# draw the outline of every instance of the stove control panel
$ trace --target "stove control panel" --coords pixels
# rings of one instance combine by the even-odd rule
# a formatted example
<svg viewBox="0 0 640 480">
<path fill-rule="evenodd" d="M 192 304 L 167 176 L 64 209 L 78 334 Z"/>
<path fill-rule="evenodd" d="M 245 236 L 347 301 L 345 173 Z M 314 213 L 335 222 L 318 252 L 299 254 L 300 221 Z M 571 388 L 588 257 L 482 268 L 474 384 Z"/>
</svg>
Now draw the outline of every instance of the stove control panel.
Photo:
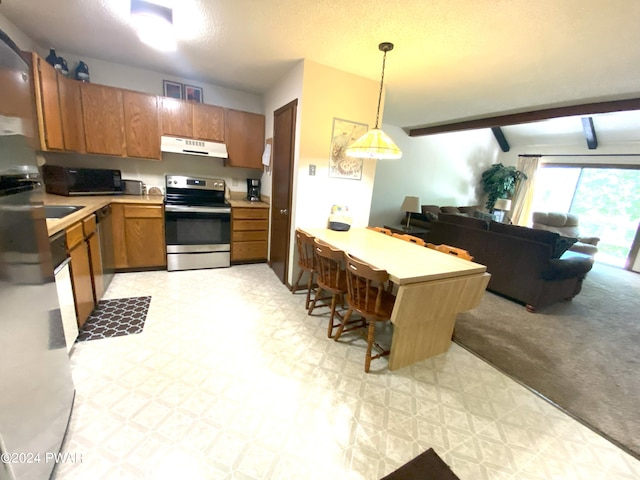
<svg viewBox="0 0 640 480">
<path fill-rule="evenodd" d="M 193 177 L 173 175 L 166 175 L 166 184 L 167 188 L 178 189 L 193 189 L 204 190 L 225 191 L 225 180 L 206 177 Z"/>
</svg>

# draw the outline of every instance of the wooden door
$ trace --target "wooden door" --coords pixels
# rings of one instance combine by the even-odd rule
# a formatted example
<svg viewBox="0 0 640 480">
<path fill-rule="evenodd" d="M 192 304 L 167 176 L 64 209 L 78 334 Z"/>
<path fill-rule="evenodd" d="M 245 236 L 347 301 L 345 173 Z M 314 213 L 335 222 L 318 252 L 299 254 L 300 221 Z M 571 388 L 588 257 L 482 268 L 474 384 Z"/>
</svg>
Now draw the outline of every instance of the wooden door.
<svg viewBox="0 0 640 480">
<path fill-rule="evenodd" d="M 291 198 L 294 160 L 296 116 L 298 99 L 274 111 L 273 155 L 272 178 L 272 193 L 270 253 L 270 266 L 283 283 L 288 284 L 288 262 L 290 246 L 291 213 Z"/>
<path fill-rule="evenodd" d="M 123 95 L 124 105 L 125 131 L 127 157 L 134 157 L 154 159 L 160 159 L 160 133 L 159 120 L 158 97 L 142 93 L 125 90 Z"/>
<path fill-rule="evenodd" d="M 193 138 L 207 141 L 224 142 L 225 139 L 224 108 L 217 106 L 193 103 L 192 105 L 193 111 Z"/>
<path fill-rule="evenodd" d="M 34 61 L 35 73 L 34 78 L 36 78 L 35 86 L 39 124 L 41 140 L 41 146 L 43 150 L 64 150 L 64 143 L 58 87 L 58 75 L 55 69 L 40 57 L 34 54 Z"/>
<path fill-rule="evenodd" d="M 161 127 L 162 135 L 166 135 L 170 136 L 192 138 L 193 132 L 193 105 L 192 103 L 166 97 L 161 97 Z"/>
<path fill-rule="evenodd" d="M 226 166 L 262 169 L 262 155 L 264 150 L 265 136 L 265 120 L 264 115 L 229 109 L 225 109 L 225 141 L 229 156 L 225 163 Z"/>
<path fill-rule="evenodd" d="M 83 116 L 83 122 L 85 131 L 86 149 L 88 153 L 123 156 L 126 151 L 125 146 L 124 123 L 123 93 L 121 89 L 88 83 L 80 83 L 81 89 Z"/>
<path fill-rule="evenodd" d="M 68 79 L 62 76 L 58 76 L 58 85 L 63 133 L 65 151 L 73 151 L 82 153 L 86 152 L 85 136 L 83 123 L 80 84 L 78 81 Z"/>
</svg>

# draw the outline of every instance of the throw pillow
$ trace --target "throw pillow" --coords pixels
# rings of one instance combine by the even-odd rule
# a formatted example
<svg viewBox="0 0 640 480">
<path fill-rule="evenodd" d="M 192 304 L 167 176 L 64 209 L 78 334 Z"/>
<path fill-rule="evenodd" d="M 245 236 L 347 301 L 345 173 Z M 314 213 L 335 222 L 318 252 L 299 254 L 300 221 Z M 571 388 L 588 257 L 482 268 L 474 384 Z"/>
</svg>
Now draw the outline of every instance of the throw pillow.
<svg viewBox="0 0 640 480">
<path fill-rule="evenodd" d="M 569 237 L 559 236 L 559 238 L 557 239 L 554 251 L 552 253 L 552 258 L 556 259 L 561 257 L 572 245 L 578 241 L 578 239 Z"/>
</svg>

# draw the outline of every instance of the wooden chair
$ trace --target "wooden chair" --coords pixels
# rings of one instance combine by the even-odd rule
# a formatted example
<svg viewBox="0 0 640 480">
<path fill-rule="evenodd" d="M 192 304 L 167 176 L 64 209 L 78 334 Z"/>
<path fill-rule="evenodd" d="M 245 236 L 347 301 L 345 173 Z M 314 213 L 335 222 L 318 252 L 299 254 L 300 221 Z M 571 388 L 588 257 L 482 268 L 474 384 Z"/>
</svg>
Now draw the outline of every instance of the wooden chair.
<svg viewBox="0 0 640 480">
<path fill-rule="evenodd" d="M 465 260 L 472 261 L 474 257 L 470 255 L 468 251 L 455 247 L 444 244 L 440 245 L 435 245 L 427 242 L 426 246 L 428 247 L 447 254 L 453 255 Z"/>
<path fill-rule="evenodd" d="M 401 239 L 408 242 L 416 244 L 422 246 L 426 246 L 426 242 L 422 239 L 418 237 L 408 234 L 403 234 L 393 233 L 393 237 Z"/>
<path fill-rule="evenodd" d="M 373 230 L 377 232 L 385 234 L 390 236 L 392 235 L 392 231 L 389 229 L 382 227 L 369 227 L 368 225 L 367 229 Z"/>
<path fill-rule="evenodd" d="M 307 294 L 304 308 L 308 310 L 311 302 L 310 298 L 314 279 L 314 275 L 315 269 L 313 249 L 314 249 L 314 237 L 299 229 L 296 229 L 296 241 L 299 258 L 298 261 L 299 273 L 295 283 L 292 287 L 292 293 L 296 293 L 299 287 L 299 283 L 305 271 L 309 275 L 307 287 Z"/>
<path fill-rule="evenodd" d="M 376 322 L 380 322 L 390 320 L 396 297 L 389 292 L 387 286 L 389 275 L 385 270 L 378 270 L 346 253 L 345 254 L 345 264 L 347 284 L 347 299 L 348 309 L 334 338 L 336 342 L 344 332 L 355 328 L 344 329 L 350 324 L 350 317 L 355 312 L 364 318 L 356 328 L 368 325 L 367 336 L 367 350 L 364 368 L 365 372 L 369 372 L 371 360 L 388 355 L 389 351 L 382 348 L 374 341 Z M 372 356 L 372 349 L 373 345 L 379 350 L 379 354 Z"/>
<path fill-rule="evenodd" d="M 346 281 L 346 275 L 342 265 L 344 254 L 341 250 L 335 249 L 315 238 L 314 245 L 315 264 L 317 271 L 317 280 L 318 288 L 316 289 L 314 298 L 309 309 L 309 315 L 316 306 L 316 302 L 320 300 L 326 300 L 322 296 L 322 292 L 326 292 L 331 294 L 331 310 L 327 333 L 328 338 L 333 337 L 333 329 L 341 325 L 341 323 L 334 324 L 334 319 L 337 315 L 342 321 L 342 314 L 336 311 L 336 305 L 339 298 L 342 306 L 344 306 L 344 296 L 347 290 Z"/>
</svg>

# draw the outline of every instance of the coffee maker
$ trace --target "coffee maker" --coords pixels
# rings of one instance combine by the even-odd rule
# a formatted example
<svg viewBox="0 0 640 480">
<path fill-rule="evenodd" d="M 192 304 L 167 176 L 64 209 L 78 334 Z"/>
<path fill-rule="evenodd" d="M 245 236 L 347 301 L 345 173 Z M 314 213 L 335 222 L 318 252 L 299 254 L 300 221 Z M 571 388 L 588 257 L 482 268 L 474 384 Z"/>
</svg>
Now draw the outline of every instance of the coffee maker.
<svg viewBox="0 0 640 480">
<path fill-rule="evenodd" d="M 247 200 L 252 201 L 261 201 L 260 194 L 260 187 L 261 183 L 260 179 L 247 179 Z"/>
</svg>

